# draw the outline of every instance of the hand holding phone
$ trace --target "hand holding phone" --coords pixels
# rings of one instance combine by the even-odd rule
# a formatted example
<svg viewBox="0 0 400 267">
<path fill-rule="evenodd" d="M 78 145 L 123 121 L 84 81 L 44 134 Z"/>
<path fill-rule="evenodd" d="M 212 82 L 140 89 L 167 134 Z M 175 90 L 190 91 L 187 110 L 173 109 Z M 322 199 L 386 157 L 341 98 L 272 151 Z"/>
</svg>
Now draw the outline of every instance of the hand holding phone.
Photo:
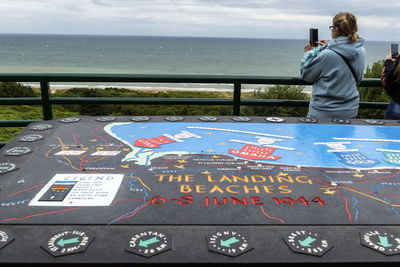
<svg viewBox="0 0 400 267">
<path fill-rule="evenodd" d="M 309 33 L 310 31 L 310 43 L 312 47 L 315 47 L 319 45 L 317 43 L 318 39 L 318 29 L 310 28 Z"/>
<path fill-rule="evenodd" d="M 391 57 L 394 59 L 398 57 L 398 52 L 399 54 L 398 49 L 398 44 L 391 44 Z"/>
</svg>

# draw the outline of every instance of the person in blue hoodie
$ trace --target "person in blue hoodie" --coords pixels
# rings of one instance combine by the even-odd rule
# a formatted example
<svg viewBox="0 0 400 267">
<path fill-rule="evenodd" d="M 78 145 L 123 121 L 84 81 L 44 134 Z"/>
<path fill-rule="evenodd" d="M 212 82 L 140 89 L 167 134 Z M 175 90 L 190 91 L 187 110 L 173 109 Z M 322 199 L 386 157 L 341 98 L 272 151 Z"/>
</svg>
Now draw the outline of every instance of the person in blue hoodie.
<svg viewBox="0 0 400 267">
<path fill-rule="evenodd" d="M 357 86 L 361 81 L 365 65 L 365 50 L 363 46 L 364 40 L 358 36 L 357 31 L 358 31 L 357 20 L 353 14 L 348 12 L 342 12 L 333 17 L 333 25 L 329 27 L 331 29 L 332 41 L 328 43 L 323 40 L 318 43 L 318 47 L 312 47 L 309 41 L 304 48 L 305 53 L 301 63 L 301 75 L 302 79 L 313 83 L 312 95 L 309 106 L 308 116 L 318 118 L 356 118 L 359 106 L 359 95 Z"/>
</svg>

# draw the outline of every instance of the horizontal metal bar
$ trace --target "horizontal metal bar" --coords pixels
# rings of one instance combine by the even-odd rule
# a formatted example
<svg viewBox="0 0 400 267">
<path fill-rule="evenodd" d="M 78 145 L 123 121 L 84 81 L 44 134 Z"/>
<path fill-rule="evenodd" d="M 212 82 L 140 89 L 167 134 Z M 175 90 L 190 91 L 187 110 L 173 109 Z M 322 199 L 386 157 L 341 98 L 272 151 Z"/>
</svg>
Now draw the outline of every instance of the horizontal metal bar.
<svg viewBox="0 0 400 267">
<path fill-rule="evenodd" d="M 388 102 L 360 102 L 359 104 L 359 108 L 363 108 L 378 109 L 386 109 L 389 104 Z"/>
<path fill-rule="evenodd" d="M 241 104 L 245 106 L 297 106 L 308 107 L 310 101 L 306 100 L 298 100 L 276 99 L 242 99 Z M 386 109 L 389 103 L 387 102 L 360 102 L 359 104 L 359 108 L 384 109 Z"/>
<path fill-rule="evenodd" d="M 109 83 L 118 82 L 132 82 L 173 83 L 217 83 L 232 84 L 236 83 L 249 84 L 270 84 L 293 85 L 311 85 L 312 83 L 305 81 L 299 77 L 262 76 L 225 75 L 178 75 L 156 74 L 109 74 L 87 73 L 0 73 L 0 81 L 31 82 L 105 82 Z M 361 87 L 370 86 L 376 87 L 381 85 L 380 79 L 371 79 L 363 79 L 360 85 Z"/>
<path fill-rule="evenodd" d="M 133 104 L 156 105 L 177 105 L 181 104 L 204 105 L 233 105 L 233 99 L 201 98 L 112 98 L 92 97 L 80 98 L 64 97 L 62 98 L 51 98 L 51 104 L 86 104 L 90 105 L 101 104 L 117 104 L 124 105 Z M 308 100 L 296 100 L 274 99 L 241 99 L 241 105 L 248 106 L 308 106 L 309 102 Z M 0 105 L 20 105 L 24 104 L 41 105 L 41 99 L 30 100 L 22 99 L 19 102 L 18 99 L 0 98 Z M 384 102 L 360 102 L 359 107 L 362 108 L 386 109 L 388 104 Z"/>
<path fill-rule="evenodd" d="M 127 82 L 148 82 L 189 83 L 267 83 L 276 82 L 279 84 L 283 83 L 288 84 L 311 84 L 298 77 L 259 76 L 226 75 L 179 75 L 157 74 L 109 74 L 87 73 L 0 73 L 0 81 L 36 82 L 46 81 L 49 82 Z"/>
<path fill-rule="evenodd" d="M 32 97 L 26 98 L 22 98 L 22 97 L 20 98 L 0 98 L 0 105 L 40 105 L 42 104 L 42 100 L 39 98 L 30 98 Z"/>
<path fill-rule="evenodd" d="M 359 87 L 382 87 L 382 84 L 381 79 L 377 78 L 366 78 L 362 79 L 359 85 Z"/>
<path fill-rule="evenodd" d="M 59 97 L 55 98 L 51 98 L 50 101 L 51 104 L 86 104 L 90 105 L 99 104 L 120 104 L 124 105 L 129 104 L 134 104 L 157 105 L 220 105 L 233 105 L 233 99 L 202 98 L 120 98 L 98 97 L 82 97 L 78 98 L 66 97 Z"/>
<path fill-rule="evenodd" d="M 49 101 L 53 104 L 125 104 L 142 104 L 149 105 L 153 104 L 158 105 L 183 105 L 187 104 L 198 105 L 233 105 L 233 99 L 199 98 L 113 98 L 91 97 L 83 97 L 81 98 L 53 98 Z M 277 99 L 241 99 L 240 104 L 246 106 L 309 106 L 309 100 L 299 100 Z M 386 109 L 388 104 L 383 102 L 360 102 L 360 108 L 369 108 Z"/>
<path fill-rule="evenodd" d="M 0 122 L 0 127 L 24 127 L 30 124 L 31 123 L 37 122 L 41 122 L 43 120 L 3 120 L 1 121 Z"/>
<path fill-rule="evenodd" d="M 241 105 L 246 106 L 307 106 L 308 108 L 309 102 L 310 101 L 306 100 L 297 100 L 277 99 L 242 99 L 241 104 Z"/>
</svg>

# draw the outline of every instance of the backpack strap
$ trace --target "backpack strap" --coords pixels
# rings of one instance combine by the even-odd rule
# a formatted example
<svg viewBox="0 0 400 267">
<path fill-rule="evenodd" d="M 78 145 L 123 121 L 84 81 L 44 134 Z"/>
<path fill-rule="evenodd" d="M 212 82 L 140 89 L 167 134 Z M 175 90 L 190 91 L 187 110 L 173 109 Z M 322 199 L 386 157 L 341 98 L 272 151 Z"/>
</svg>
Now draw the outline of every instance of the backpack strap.
<svg viewBox="0 0 400 267">
<path fill-rule="evenodd" d="M 357 85 L 357 78 L 355 72 L 353 68 L 349 62 L 343 55 L 336 51 L 332 49 L 329 49 L 339 55 L 345 62 L 350 70 L 356 82 Z"/>
</svg>

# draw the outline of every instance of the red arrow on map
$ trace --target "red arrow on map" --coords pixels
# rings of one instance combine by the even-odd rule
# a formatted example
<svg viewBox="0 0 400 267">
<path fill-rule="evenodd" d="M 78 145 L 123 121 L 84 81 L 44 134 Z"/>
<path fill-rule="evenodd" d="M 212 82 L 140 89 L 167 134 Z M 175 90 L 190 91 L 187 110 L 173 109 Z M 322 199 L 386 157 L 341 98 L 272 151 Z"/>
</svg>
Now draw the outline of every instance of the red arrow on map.
<svg viewBox="0 0 400 267">
<path fill-rule="evenodd" d="M 275 148 L 266 147 L 262 147 L 248 144 L 239 150 L 233 149 L 229 149 L 229 153 L 234 155 L 248 159 L 259 160 L 276 160 L 282 157 L 280 156 L 270 155 L 274 152 Z"/>
<path fill-rule="evenodd" d="M 160 145 L 171 143 L 176 141 L 169 139 L 168 138 L 164 136 L 159 136 L 161 137 L 156 137 L 147 139 L 143 138 L 135 140 L 134 146 L 140 147 L 151 148 L 160 148 Z"/>
</svg>

